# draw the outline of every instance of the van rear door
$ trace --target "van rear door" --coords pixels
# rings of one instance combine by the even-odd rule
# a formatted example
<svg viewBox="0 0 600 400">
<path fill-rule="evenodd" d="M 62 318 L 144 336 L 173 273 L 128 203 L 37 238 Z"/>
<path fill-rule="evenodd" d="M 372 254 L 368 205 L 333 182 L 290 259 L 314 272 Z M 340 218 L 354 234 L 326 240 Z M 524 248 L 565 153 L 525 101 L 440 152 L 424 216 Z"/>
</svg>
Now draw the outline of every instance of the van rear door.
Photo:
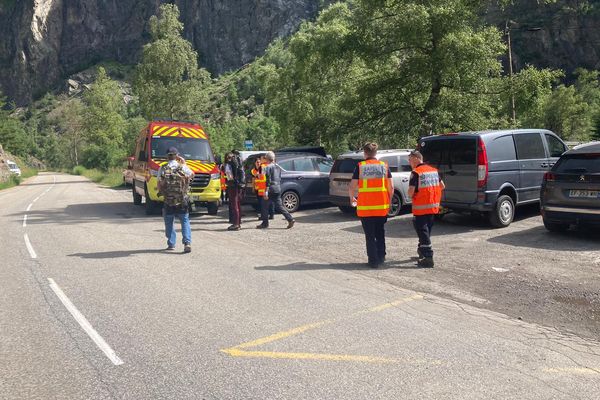
<svg viewBox="0 0 600 400">
<path fill-rule="evenodd" d="M 442 203 L 456 203 L 471 204 L 476 202 L 477 198 L 478 183 L 477 168 L 477 136 L 467 136 L 449 135 L 447 136 L 438 136 L 421 139 L 420 146 L 420 150 L 423 154 L 425 163 L 438 169 L 446 187 L 443 193 Z"/>
</svg>

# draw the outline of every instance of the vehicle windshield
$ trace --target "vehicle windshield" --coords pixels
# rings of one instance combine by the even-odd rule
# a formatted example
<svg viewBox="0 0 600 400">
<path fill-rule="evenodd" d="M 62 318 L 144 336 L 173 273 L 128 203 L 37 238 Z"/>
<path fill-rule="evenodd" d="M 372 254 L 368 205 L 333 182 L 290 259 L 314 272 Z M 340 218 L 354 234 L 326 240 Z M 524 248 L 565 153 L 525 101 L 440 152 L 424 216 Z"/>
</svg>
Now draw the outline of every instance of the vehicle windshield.
<svg viewBox="0 0 600 400">
<path fill-rule="evenodd" d="M 170 147 L 175 147 L 181 156 L 187 160 L 193 160 L 210 162 L 214 162 L 214 157 L 208 141 L 204 139 L 194 139 L 179 137 L 154 137 L 152 140 L 152 159 L 163 158 L 167 158 L 167 152 Z"/>
<path fill-rule="evenodd" d="M 556 163 L 555 172 L 562 173 L 568 173 L 579 174 L 583 173 L 588 174 L 600 174 L 600 154 L 579 154 L 564 156 Z"/>
<path fill-rule="evenodd" d="M 359 159 L 347 158 L 343 158 L 335 161 L 331 171 L 333 173 L 345 173 L 352 174 L 357 166 L 357 165 L 361 160 Z"/>
<path fill-rule="evenodd" d="M 7 163 L 7 164 L 10 170 L 11 169 L 17 169 L 17 165 L 13 163 L 9 163 L 11 162 Z"/>
</svg>

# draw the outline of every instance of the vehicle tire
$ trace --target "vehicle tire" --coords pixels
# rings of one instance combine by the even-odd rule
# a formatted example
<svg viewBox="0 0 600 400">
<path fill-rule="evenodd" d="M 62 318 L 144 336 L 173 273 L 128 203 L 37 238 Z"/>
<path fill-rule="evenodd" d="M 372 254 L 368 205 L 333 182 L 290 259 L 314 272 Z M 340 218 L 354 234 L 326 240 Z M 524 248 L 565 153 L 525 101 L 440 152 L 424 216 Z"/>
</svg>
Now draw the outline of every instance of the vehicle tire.
<svg viewBox="0 0 600 400">
<path fill-rule="evenodd" d="M 150 199 L 148 191 L 146 186 L 145 191 L 145 211 L 146 215 L 152 215 L 156 213 L 158 202 L 156 202 Z"/>
<path fill-rule="evenodd" d="M 543 222 L 546 229 L 551 232 L 561 233 L 566 231 L 568 230 L 570 225 L 568 224 L 561 223 L 557 223 L 546 221 L 544 218 Z"/>
<path fill-rule="evenodd" d="M 290 190 L 291 191 L 287 191 L 282 194 L 282 203 L 284 207 L 288 212 L 293 213 L 297 211 L 299 209 L 300 205 L 300 199 L 299 195 L 295 192 Z"/>
<path fill-rule="evenodd" d="M 137 193 L 135 189 L 135 186 L 132 186 L 133 200 L 133 204 L 136 205 L 141 205 L 142 203 L 142 196 Z"/>
<path fill-rule="evenodd" d="M 398 192 L 394 192 L 392 199 L 392 203 L 390 204 L 390 208 L 388 213 L 388 217 L 395 217 L 399 215 L 402 209 L 403 205 L 401 196 Z"/>
<path fill-rule="evenodd" d="M 217 202 L 211 202 L 207 204 L 207 210 L 209 215 L 217 215 L 219 207 Z"/>
<path fill-rule="evenodd" d="M 338 206 L 341 212 L 345 213 L 346 214 L 354 214 L 356 211 L 357 210 L 353 207 L 349 206 Z"/>
<path fill-rule="evenodd" d="M 515 210 L 515 206 L 513 201 L 511 197 L 507 195 L 502 195 L 498 198 L 493 210 L 489 214 L 489 220 L 492 226 L 498 228 L 508 227 L 514 218 Z"/>
</svg>

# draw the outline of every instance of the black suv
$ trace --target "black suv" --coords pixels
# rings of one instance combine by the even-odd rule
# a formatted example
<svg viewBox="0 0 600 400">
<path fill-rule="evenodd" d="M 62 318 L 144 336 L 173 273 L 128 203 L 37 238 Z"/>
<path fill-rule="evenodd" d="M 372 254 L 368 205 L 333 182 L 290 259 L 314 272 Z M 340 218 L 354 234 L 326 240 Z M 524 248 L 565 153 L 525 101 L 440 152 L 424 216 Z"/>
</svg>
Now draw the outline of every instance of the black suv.
<svg viewBox="0 0 600 400">
<path fill-rule="evenodd" d="M 419 148 L 428 164 L 439 169 L 441 175 L 446 185 L 441 205 L 448 210 L 481 212 L 487 215 L 492 225 L 496 227 L 506 227 L 514 220 L 515 206 L 539 202 L 540 198 L 540 190 L 544 176 L 568 148 L 563 141 L 551 131 L 532 129 L 511 130 L 457 133 L 424 137 L 419 140 Z"/>
<path fill-rule="evenodd" d="M 281 185 L 283 206 L 291 213 L 297 211 L 303 205 L 329 202 L 329 174 L 333 165 L 333 160 L 314 153 L 275 152 L 276 162 L 282 169 L 282 180 Z M 250 172 L 254 166 L 256 159 L 262 155 L 256 154 L 248 157 L 243 164 L 246 172 L 246 183 L 244 203 L 257 205 L 257 199 L 252 186 L 252 176 Z"/>
<path fill-rule="evenodd" d="M 541 206 L 544 225 L 549 231 L 566 231 L 571 224 L 593 224 L 600 227 L 600 142 L 594 142 L 575 147 L 564 154 L 550 171 L 545 175 L 541 193 Z"/>
</svg>

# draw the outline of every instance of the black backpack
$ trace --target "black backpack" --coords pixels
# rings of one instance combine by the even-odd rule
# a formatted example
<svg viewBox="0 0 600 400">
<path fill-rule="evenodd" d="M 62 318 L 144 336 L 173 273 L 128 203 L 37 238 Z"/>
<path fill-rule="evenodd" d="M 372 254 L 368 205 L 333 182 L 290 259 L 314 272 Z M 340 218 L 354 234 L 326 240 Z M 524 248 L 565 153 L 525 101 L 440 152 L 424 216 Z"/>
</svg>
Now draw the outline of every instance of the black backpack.
<svg viewBox="0 0 600 400">
<path fill-rule="evenodd" d="M 245 186 L 245 172 L 243 168 L 243 164 L 240 157 L 239 156 L 235 156 L 232 161 L 232 172 L 235 184 L 240 187 Z"/>
</svg>

